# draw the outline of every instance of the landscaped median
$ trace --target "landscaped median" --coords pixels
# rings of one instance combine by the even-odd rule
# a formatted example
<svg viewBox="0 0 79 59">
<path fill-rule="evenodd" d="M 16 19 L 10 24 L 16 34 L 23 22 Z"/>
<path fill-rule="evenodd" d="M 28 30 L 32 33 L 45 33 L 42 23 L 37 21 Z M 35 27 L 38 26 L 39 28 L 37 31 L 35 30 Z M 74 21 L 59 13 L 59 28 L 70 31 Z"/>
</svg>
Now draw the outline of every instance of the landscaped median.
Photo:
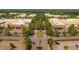
<svg viewBox="0 0 79 59">
<path fill-rule="evenodd" d="M 50 37 L 57 41 L 79 41 L 79 36 L 68 36 L 64 37 L 65 36 L 61 37 Z"/>
<path fill-rule="evenodd" d="M 18 36 L 0 36 L 0 40 L 11 41 L 18 41 L 22 39 L 24 39 L 24 37 Z"/>
</svg>

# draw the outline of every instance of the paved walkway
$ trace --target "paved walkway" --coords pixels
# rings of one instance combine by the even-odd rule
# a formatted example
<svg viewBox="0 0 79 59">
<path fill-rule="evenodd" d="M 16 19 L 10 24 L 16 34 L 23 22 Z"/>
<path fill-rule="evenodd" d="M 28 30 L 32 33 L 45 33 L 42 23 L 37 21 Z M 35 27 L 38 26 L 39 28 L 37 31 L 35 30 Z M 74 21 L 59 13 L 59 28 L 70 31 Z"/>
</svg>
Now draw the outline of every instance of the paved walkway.
<svg viewBox="0 0 79 59">
<path fill-rule="evenodd" d="M 44 49 L 42 50 L 48 50 L 49 48 L 47 42 L 47 38 L 45 37 L 41 38 L 35 37 L 31 37 L 32 42 L 35 42 L 35 46 L 34 44 L 32 49 L 35 50 L 36 50 L 36 47 L 40 46 Z M 40 45 L 39 46 L 40 39 L 41 41 Z"/>
<path fill-rule="evenodd" d="M 35 42 L 35 45 L 33 45 L 33 48 L 31 49 L 36 50 L 36 47 L 39 46 L 39 42 L 41 40 L 41 43 L 40 46 L 42 46 L 43 47 L 43 50 L 49 50 L 50 49 L 47 42 L 47 39 L 50 38 L 50 37 L 47 36 L 45 35 L 44 37 L 38 38 L 35 34 L 33 37 L 30 37 L 31 38 L 32 42 Z M 62 42 L 61 41 L 65 42 L 66 40 L 68 43 L 67 44 L 70 42 L 70 43 L 74 43 L 74 41 L 79 41 L 79 36 L 71 36 L 69 37 L 68 35 L 67 37 L 51 37 L 51 38 L 53 38 L 54 40 L 60 41 L 62 45 L 65 45 L 65 43 L 64 44 L 62 44 Z M 77 42 L 77 43 L 79 43 Z M 60 47 L 62 47 L 60 46 Z M 69 42 L 68 41 L 69 41 Z M 71 42 L 70 41 L 71 41 Z M 72 42 L 73 41 L 73 42 Z"/>
</svg>

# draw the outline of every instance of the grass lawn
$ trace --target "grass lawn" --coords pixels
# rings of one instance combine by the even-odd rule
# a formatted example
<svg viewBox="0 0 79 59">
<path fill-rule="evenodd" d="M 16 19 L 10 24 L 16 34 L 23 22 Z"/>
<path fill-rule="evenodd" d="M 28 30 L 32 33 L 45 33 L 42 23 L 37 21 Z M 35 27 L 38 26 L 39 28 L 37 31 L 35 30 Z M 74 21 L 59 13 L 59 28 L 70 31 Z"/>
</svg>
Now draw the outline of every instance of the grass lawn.
<svg viewBox="0 0 79 59">
<path fill-rule="evenodd" d="M 44 36 L 44 32 L 42 30 L 38 30 L 36 34 L 37 34 L 37 38 L 38 36 L 39 38 Z"/>
</svg>

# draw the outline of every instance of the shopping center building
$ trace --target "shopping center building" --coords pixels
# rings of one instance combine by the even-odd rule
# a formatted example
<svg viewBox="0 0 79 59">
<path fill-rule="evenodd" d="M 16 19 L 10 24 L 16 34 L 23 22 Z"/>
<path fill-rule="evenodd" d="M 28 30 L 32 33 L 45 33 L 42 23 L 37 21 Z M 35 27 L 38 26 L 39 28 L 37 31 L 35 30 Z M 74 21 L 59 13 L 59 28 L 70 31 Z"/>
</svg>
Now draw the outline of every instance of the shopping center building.
<svg viewBox="0 0 79 59">
<path fill-rule="evenodd" d="M 7 27 L 8 25 L 13 28 L 21 28 L 23 26 L 27 26 L 28 28 L 30 21 L 31 23 L 32 19 L 3 19 L 5 20 L 1 19 L 0 20 L 0 26 L 2 26 Z"/>
<path fill-rule="evenodd" d="M 49 20 L 53 27 L 61 29 L 65 29 L 69 28 L 70 25 L 74 24 L 76 28 L 79 28 L 79 19 L 77 19 L 73 18 L 75 19 L 71 18 L 64 19 L 54 18 L 50 18 Z"/>
</svg>

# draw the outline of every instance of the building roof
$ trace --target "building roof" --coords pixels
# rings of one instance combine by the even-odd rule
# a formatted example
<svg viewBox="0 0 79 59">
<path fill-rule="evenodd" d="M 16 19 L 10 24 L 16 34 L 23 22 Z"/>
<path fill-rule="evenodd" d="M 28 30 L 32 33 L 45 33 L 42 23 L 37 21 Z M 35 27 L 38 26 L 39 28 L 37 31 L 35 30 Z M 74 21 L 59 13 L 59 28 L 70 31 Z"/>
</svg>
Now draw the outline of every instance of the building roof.
<svg viewBox="0 0 79 59">
<path fill-rule="evenodd" d="M 55 18 L 51 19 L 49 19 L 50 23 L 53 25 L 65 25 L 65 23 L 61 22 L 59 19 Z"/>
<path fill-rule="evenodd" d="M 30 23 L 32 19 L 17 19 L 16 21 L 11 24 L 18 25 L 25 25 L 26 23 L 29 24 Z"/>
<path fill-rule="evenodd" d="M 5 23 L 5 20 L 0 19 L 0 24 Z"/>
</svg>

